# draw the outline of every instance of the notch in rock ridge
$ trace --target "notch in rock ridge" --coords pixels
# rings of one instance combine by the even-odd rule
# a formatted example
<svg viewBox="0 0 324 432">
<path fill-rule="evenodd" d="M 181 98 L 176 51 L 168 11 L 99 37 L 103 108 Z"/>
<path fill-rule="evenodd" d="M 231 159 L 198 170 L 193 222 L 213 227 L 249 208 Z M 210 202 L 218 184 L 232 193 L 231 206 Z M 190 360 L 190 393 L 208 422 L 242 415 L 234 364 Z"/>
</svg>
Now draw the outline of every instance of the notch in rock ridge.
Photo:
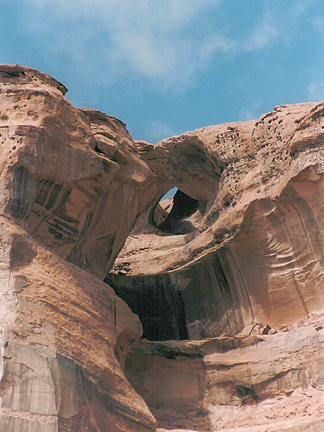
<svg viewBox="0 0 324 432">
<path fill-rule="evenodd" d="M 172 199 L 166 200 L 161 200 L 154 212 L 153 217 L 153 223 L 161 232 L 175 234 L 185 234 L 194 231 L 195 227 L 191 222 L 185 219 L 193 215 L 198 209 L 199 205 L 199 201 L 192 198 L 180 190 L 178 189 Z"/>
</svg>

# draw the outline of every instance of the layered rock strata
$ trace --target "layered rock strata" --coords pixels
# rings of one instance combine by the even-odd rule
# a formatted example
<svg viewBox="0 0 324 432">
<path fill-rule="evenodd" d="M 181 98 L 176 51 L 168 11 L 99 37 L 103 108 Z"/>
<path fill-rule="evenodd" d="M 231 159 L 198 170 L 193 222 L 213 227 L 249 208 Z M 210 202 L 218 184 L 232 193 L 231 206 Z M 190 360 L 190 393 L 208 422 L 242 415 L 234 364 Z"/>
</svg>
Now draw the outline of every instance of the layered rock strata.
<svg viewBox="0 0 324 432">
<path fill-rule="evenodd" d="M 307 103 L 289 106 L 280 106 L 256 121 L 207 127 L 159 142 L 155 147 L 141 143 L 141 152 L 155 172 L 163 171 L 171 186 L 162 178 L 160 185 L 161 196 L 168 188 L 176 187 L 192 201 L 183 200 L 183 216 L 176 209 L 179 198 L 165 203 L 156 201 L 137 221 L 112 271 L 106 279 L 139 316 L 144 328 L 144 336 L 153 342 L 139 342 L 128 358 L 128 378 L 138 392 L 142 394 L 161 426 L 171 429 L 178 427 L 200 430 L 262 431 L 271 430 L 319 431 L 323 428 L 324 406 L 323 379 L 324 353 L 322 336 L 324 303 L 323 278 L 323 144 L 324 132 L 323 103 Z M 212 355 L 186 353 L 188 344 L 178 341 L 171 353 L 167 352 L 168 339 L 210 340 L 217 344 L 225 337 L 247 336 L 261 328 L 265 339 L 253 346 Z M 196 350 L 203 345 L 195 341 Z"/>
<path fill-rule="evenodd" d="M 115 271 L 107 278 L 126 297 L 135 286 L 152 293 L 157 283 L 167 285 L 169 291 L 181 294 L 189 337 L 193 339 L 218 336 L 223 333 L 236 334 L 252 322 L 264 323 L 276 328 L 304 319 L 311 313 L 323 311 L 323 217 L 323 145 L 324 131 L 323 104 L 307 104 L 281 106 L 256 121 L 207 127 L 159 142 L 154 150 L 169 180 L 185 194 L 197 202 L 198 211 L 179 220 L 175 233 L 170 224 L 168 233 L 164 227 L 170 216 L 161 224 L 154 223 L 155 214 L 162 213 L 152 207 L 137 222 L 116 262 Z"/>
<path fill-rule="evenodd" d="M 178 430 L 243 432 L 288 431 L 321 431 L 324 423 L 323 237 L 324 103 L 280 106 L 256 121 L 207 127 L 153 144 L 133 141 L 123 122 L 96 110 L 74 108 L 65 97 L 66 87 L 47 75 L 26 67 L 5 65 L 0 67 L 1 220 L 0 299 L 0 432 L 121 432 Z M 179 188 L 173 199 L 159 202 L 160 198 L 173 187 Z"/>
<path fill-rule="evenodd" d="M 128 351 L 133 341 L 142 337 L 142 327 L 138 318 L 102 279 L 111 267 L 130 230 L 137 215 L 157 193 L 157 180 L 155 175 L 141 158 L 123 123 L 98 111 L 75 109 L 64 96 L 65 87 L 47 75 L 24 67 L 2 66 L 0 70 L 1 85 L 0 92 L 0 141 L 2 149 L 1 168 L 1 271 L 0 315 L 1 343 L 1 391 L 0 432 L 113 431 L 154 431 L 156 422 L 142 399 L 127 382 L 122 369 Z"/>
<path fill-rule="evenodd" d="M 1 271 L 1 397 L 0 430 L 4 432 L 49 431 L 103 431 L 107 430 L 116 431 L 138 430 L 142 431 L 153 430 L 155 421 L 141 398 L 135 392 L 126 380 L 121 367 L 131 343 L 142 335 L 141 323 L 122 300 L 117 297 L 111 288 L 90 274 L 70 264 L 33 242 L 27 234 L 3 218 L 1 222 L 2 254 Z"/>
<path fill-rule="evenodd" d="M 241 432 L 255 431 L 259 432 L 274 431 L 321 431 L 324 423 L 324 379 L 323 368 L 324 336 L 323 316 L 315 318 L 312 324 L 285 332 L 279 332 L 273 335 L 252 335 L 226 336 L 204 339 L 200 341 L 174 341 L 156 342 L 141 340 L 134 345 L 126 362 L 126 375 L 133 386 L 146 400 L 160 427 L 169 430 L 179 429 L 183 430 Z"/>
</svg>

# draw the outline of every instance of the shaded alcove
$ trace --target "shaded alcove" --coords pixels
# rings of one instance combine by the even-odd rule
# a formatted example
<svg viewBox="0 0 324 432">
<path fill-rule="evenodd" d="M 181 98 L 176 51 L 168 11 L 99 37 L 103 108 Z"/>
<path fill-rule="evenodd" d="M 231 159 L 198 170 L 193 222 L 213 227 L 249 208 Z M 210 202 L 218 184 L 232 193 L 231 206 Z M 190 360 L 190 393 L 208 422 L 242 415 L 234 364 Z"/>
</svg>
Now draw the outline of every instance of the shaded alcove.
<svg viewBox="0 0 324 432">
<path fill-rule="evenodd" d="M 115 291 L 118 296 L 124 300 L 139 317 L 143 327 L 143 338 L 154 341 L 173 340 L 184 340 L 189 338 L 187 329 L 184 304 L 181 293 L 173 284 L 168 274 L 160 275 L 152 275 L 134 278 L 122 275 L 110 274 L 105 280 Z"/>
<path fill-rule="evenodd" d="M 223 248 L 190 267 L 170 273 L 164 273 L 152 275 L 130 275 L 114 273 L 110 273 L 105 280 L 139 317 L 143 326 L 143 338 L 150 340 L 181 340 L 185 339 L 198 340 L 210 337 L 216 337 L 225 333 L 231 335 L 239 333 L 248 322 L 253 322 L 253 314 L 252 309 L 243 279 L 230 251 Z"/>
</svg>

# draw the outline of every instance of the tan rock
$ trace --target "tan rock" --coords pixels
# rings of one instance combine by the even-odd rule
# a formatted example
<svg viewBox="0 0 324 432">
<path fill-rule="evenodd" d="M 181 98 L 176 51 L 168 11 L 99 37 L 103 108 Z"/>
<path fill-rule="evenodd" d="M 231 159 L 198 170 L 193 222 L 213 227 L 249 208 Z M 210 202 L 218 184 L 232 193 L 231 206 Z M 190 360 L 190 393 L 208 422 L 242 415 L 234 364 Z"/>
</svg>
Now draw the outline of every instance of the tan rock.
<svg viewBox="0 0 324 432">
<path fill-rule="evenodd" d="M 157 177 L 139 156 L 137 148 L 122 122 L 95 110 L 77 110 L 64 98 L 65 88 L 47 75 L 27 68 L 3 65 L 0 69 L 1 87 L 0 141 L 3 157 L 1 162 L 2 176 L 2 190 L 7 194 L 1 202 L 2 211 L 9 215 L 37 241 L 63 258 L 103 278 L 111 267 L 137 216 L 157 194 Z"/>
<path fill-rule="evenodd" d="M 126 375 L 133 386 L 145 399 L 156 418 L 160 427 L 177 432 L 181 429 L 197 431 L 220 430 L 228 432 L 307 431 L 322 430 L 324 415 L 323 366 L 324 333 L 319 334 L 310 326 L 275 335 L 228 337 L 215 338 L 198 341 L 179 341 L 157 342 L 141 340 L 134 345 L 126 362 Z"/>
<path fill-rule="evenodd" d="M 171 183 L 197 202 L 197 210 L 174 220 L 164 212 L 162 204 L 154 205 L 137 221 L 111 273 L 105 278 L 139 316 L 143 324 L 144 337 L 152 341 L 138 341 L 126 361 L 127 375 L 134 388 L 143 396 L 157 419 L 159 427 L 176 431 L 179 427 L 199 431 L 205 430 L 248 431 L 320 431 L 323 427 L 324 411 L 323 350 L 322 329 L 324 304 L 323 279 L 323 146 L 323 103 L 281 106 L 256 121 L 207 127 L 159 142 L 154 151 Z M 207 354 L 201 349 L 209 338 L 245 338 L 249 335 L 265 339 L 253 346 L 225 349 L 220 353 L 215 347 Z M 128 267 L 125 274 L 118 273 L 123 266 Z M 202 340 L 185 342 L 178 339 Z"/>
<path fill-rule="evenodd" d="M 1 261 L 1 347 L 3 358 L 1 369 L 1 393 L 0 432 L 27 431 L 84 430 L 105 431 L 108 424 L 111 431 L 145 431 L 154 429 L 155 421 L 142 399 L 134 391 L 125 378 L 121 366 L 132 343 L 142 335 L 142 327 L 136 315 L 132 314 L 125 302 L 118 298 L 109 286 L 92 275 L 67 262 L 33 242 L 27 234 L 1 218 L 1 238 L 6 240 L 2 250 L 10 256 Z"/>
<path fill-rule="evenodd" d="M 23 66 L 0 65 L 0 143 L 2 147 L 0 210 L 0 432 L 142 432 L 187 429 L 194 431 L 223 430 L 228 432 L 309 431 L 322 430 L 324 415 L 323 334 L 323 173 L 324 103 L 282 106 L 254 121 L 207 127 L 153 144 L 132 140 L 123 122 L 96 110 L 74 108 L 64 96 L 67 89 L 50 76 Z M 180 190 L 167 203 L 158 201 L 173 186 Z"/>
<path fill-rule="evenodd" d="M 175 230 L 170 226 L 169 232 L 158 230 L 160 219 L 154 223 L 154 216 L 164 213 L 151 207 L 138 221 L 128 239 L 116 262 L 114 273 L 127 262 L 127 277 L 112 274 L 107 278 L 116 288 L 138 286 L 153 293 L 156 283 L 167 285 L 172 292 L 180 292 L 184 306 L 189 338 L 215 337 L 223 333 L 236 334 L 255 322 L 265 323 L 274 329 L 290 325 L 306 318 L 310 313 L 323 311 L 323 254 L 322 233 L 324 228 L 322 214 L 323 165 L 324 155 L 322 146 L 324 121 L 322 116 L 323 104 L 307 103 L 288 106 L 281 106 L 256 121 L 211 126 L 161 141 L 155 149 L 167 176 L 179 189 L 198 201 L 198 210 L 189 217 L 182 217 Z"/>
<path fill-rule="evenodd" d="M 0 270 L 0 348 L 1 352 L 0 375 L 1 379 L 0 432 L 108 431 L 154 431 L 156 422 L 143 400 L 131 387 L 125 377 L 122 369 L 131 344 L 142 336 L 142 326 L 138 318 L 102 279 L 110 267 L 123 244 L 137 216 L 157 194 L 157 177 L 140 157 L 136 147 L 122 122 L 92 109 L 76 110 L 64 97 L 65 87 L 47 75 L 28 68 L 4 65 L 0 67 L 0 143 L 2 147 L 0 217 L 1 239 Z"/>
</svg>

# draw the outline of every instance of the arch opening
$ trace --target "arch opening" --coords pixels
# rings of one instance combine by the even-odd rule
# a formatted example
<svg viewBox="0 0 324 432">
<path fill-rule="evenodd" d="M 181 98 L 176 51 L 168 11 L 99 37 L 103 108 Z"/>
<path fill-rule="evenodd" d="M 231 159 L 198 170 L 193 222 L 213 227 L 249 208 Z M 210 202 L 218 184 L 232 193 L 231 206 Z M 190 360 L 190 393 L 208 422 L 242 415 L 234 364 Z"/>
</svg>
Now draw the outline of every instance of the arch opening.
<svg viewBox="0 0 324 432">
<path fill-rule="evenodd" d="M 179 189 L 178 188 L 173 196 L 168 198 L 170 192 L 175 189 L 171 189 L 168 193 L 163 196 L 154 211 L 153 216 L 153 222 L 157 229 L 164 233 L 175 234 L 185 234 L 195 230 L 194 220 L 190 220 L 192 216 L 196 213 L 199 207 L 199 201 L 192 198 Z"/>
</svg>

